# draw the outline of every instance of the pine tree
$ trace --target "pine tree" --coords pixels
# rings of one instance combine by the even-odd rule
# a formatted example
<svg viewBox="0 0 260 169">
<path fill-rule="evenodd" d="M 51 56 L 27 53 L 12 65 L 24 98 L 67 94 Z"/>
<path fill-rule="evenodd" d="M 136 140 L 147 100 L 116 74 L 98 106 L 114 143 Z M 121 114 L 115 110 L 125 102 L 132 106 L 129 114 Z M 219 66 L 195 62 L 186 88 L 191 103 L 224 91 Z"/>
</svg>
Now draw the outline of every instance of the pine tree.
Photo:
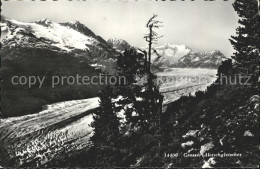
<svg viewBox="0 0 260 169">
<path fill-rule="evenodd" d="M 150 72 L 151 56 L 151 45 L 159 38 L 152 28 L 158 28 L 160 22 L 155 20 L 156 15 L 154 15 L 147 24 L 150 33 L 145 37 L 149 44 L 149 54 L 145 51 L 139 49 L 140 53 L 133 49 L 127 50 L 117 58 L 117 72 L 119 76 L 125 77 L 126 83 L 119 82 L 116 86 L 116 95 L 121 97 L 116 104 L 117 105 L 115 109 L 116 112 L 124 112 L 126 120 L 124 127 L 124 130 L 121 130 L 123 135 L 123 140 L 128 141 L 125 144 L 125 148 L 124 152 L 130 152 L 126 154 L 125 163 L 132 161 L 133 164 L 135 158 L 140 155 L 139 153 L 143 151 L 153 144 L 159 143 L 159 137 L 155 137 L 160 131 L 159 125 L 160 121 L 160 117 L 162 108 L 162 100 L 163 98 L 153 80 L 157 77 Z"/>
<path fill-rule="evenodd" d="M 252 75 L 251 80 L 252 83 L 256 84 L 258 79 L 259 73 L 259 58 L 260 38 L 259 40 L 260 34 L 259 24 L 258 5 L 257 0 L 236 0 L 233 5 L 234 9 L 238 13 L 240 26 L 237 29 L 237 35 L 231 37 L 230 41 L 236 51 L 232 57 L 235 61 L 234 67 L 237 73 L 248 75 Z"/>
<path fill-rule="evenodd" d="M 157 15 L 153 15 L 149 20 L 146 25 L 146 26 L 150 32 L 144 37 L 148 43 L 149 47 L 148 56 L 147 58 L 147 52 L 139 49 L 143 54 L 139 53 L 134 50 L 125 50 L 124 54 L 119 56 L 117 62 L 117 66 L 118 74 L 127 78 L 127 85 L 117 85 L 119 95 L 125 96 L 123 97 L 126 98 L 120 101 L 126 105 L 133 104 L 133 107 L 125 109 L 127 121 L 128 124 L 130 124 L 132 129 L 138 129 L 145 133 L 154 134 L 157 126 L 157 129 L 160 122 L 160 115 L 162 107 L 162 102 L 163 96 L 159 92 L 159 90 L 153 80 L 157 77 L 150 72 L 151 58 L 151 52 L 152 44 L 156 44 L 157 40 L 161 37 L 153 30 L 162 27 L 160 24 L 163 23 L 156 20 Z M 145 77 L 146 78 L 146 82 L 142 84 L 137 81 Z M 123 108 L 124 106 L 120 107 Z"/>
<path fill-rule="evenodd" d="M 95 128 L 94 129 L 94 134 L 91 138 L 91 140 L 96 151 L 96 161 L 98 166 L 116 166 L 118 156 L 120 153 L 118 148 L 120 135 L 119 130 L 120 122 L 119 124 L 119 119 L 115 113 L 114 110 L 114 105 L 112 102 L 112 94 L 113 96 L 112 88 L 109 86 L 104 89 L 100 95 L 100 106 L 99 110 L 95 113 L 93 117 L 94 121 L 91 123 L 91 127 Z"/>
<path fill-rule="evenodd" d="M 122 105 L 121 107 L 117 107 L 118 111 L 120 111 L 124 109 L 127 122 L 128 125 L 131 125 L 132 129 L 136 127 L 136 125 L 140 119 L 139 119 L 135 116 L 133 116 L 133 111 L 134 113 L 136 105 L 135 107 L 137 93 L 138 93 L 142 90 L 142 86 L 138 85 L 137 84 L 137 80 L 135 76 L 140 76 L 140 77 L 146 73 L 146 68 L 142 61 L 144 56 L 143 55 L 138 53 L 134 50 L 125 50 L 124 54 L 120 56 L 119 57 L 117 61 L 117 67 L 118 75 L 120 76 L 124 76 L 126 79 L 126 84 L 119 83 L 117 86 L 117 94 L 123 96 L 124 99 L 121 99 L 118 103 L 118 105 Z M 132 108 L 127 106 L 131 104 L 135 104 Z M 139 111 L 135 113 L 139 114 Z"/>
</svg>

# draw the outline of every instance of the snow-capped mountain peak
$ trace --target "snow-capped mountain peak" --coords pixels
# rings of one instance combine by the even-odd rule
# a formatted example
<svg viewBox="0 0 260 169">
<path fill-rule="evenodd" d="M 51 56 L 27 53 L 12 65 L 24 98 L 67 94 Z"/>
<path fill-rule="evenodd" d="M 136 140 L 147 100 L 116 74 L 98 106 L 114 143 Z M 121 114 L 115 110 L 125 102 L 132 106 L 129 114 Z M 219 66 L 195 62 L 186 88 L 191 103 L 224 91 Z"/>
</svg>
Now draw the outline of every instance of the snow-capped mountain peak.
<svg viewBox="0 0 260 169">
<path fill-rule="evenodd" d="M 101 42 L 96 38 L 96 35 L 92 31 L 88 29 L 82 24 L 80 28 L 74 29 L 70 26 L 53 22 L 47 19 L 42 19 L 36 22 L 32 23 L 22 22 L 14 20 L 6 19 L 1 24 L 1 29 L 3 26 L 3 30 L 7 30 L 11 33 L 6 33 L 3 39 L 4 45 L 9 46 L 25 45 L 38 47 L 34 40 L 34 43 L 30 43 L 30 39 L 39 40 L 42 42 L 44 41 L 44 45 L 55 47 L 65 51 L 70 51 L 74 49 L 77 49 L 85 51 L 89 49 L 89 46 L 95 46 Z M 81 31 L 83 27 L 85 32 L 81 32 Z M 88 35 L 86 32 L 87 29 Z M 75 24 L 79 25 L 78 23 Z"/>
<path fill-rule="evenodd" d="M 90 29 L 80 22 L 78 21 L 68 21 L 70 22 L 62 23 L 60 24 L 62 25 L 75 30 L 87 36 L 95 37 L 96 36 Z"/>
<path fill-rule="evenodd" d="M 156 47 L 153 48 L 152 53 L 152 58 L 151 58 L 153 65 L 155 65 L 159 67 L 193 67 L 212 68 L 216 68 L 220 65 L 222 61 L 226 59 L 226 58 L 221 52 L 217 50 L 213 51 L 199 52 L 194 51 L 183 44 L 181 45 L 177 45 L 168 43 L 164 43 L 163 45 Z"/>
<path fill-rule="evenodd" d="M 70 22 L 62 23 L 60 24 L 62 25 L 77 31 L 78 32 L 79 32 L 87 36 L 91 37 L 95 39 L 101 43 L 107 45 L 107 43 L 104 39 L 99 36 L 98 36 L 86 26 L 82 23 L 78 21 L 68 21 Z"/>
<path fill-rule="evenodd" d="M 67 22 L 68 23 L 76 25 L 82 25 L 82 23 L 76 20 L 71 21 Z"/>
<path fill-rule="evenodd" d="M 43 19 L 33 22 L 23 22 L 1 17 L 1 23 L 0 21 L 1 31 L 1 42 L 3 50 L 11 51 L 15 51 L 18 53 L 22 53 L 25 51 L 31 51 L 37 54 L 41 55 L 43 51 L 48 55 L 56 55 L 76 57 L 80 59 L 80 63 L 87 63 L 92 64 L 96 63 L 104 65 L 106 71 L 110 73 L 110 66 L 112 70 L 115 60 L 111 60 L 110 58 L 115 58 L 119 53 L 109 46 L 107 42 L 102 38 L 98 36 L 83 24 L 77 21 L 72 21 L 65 23 L 57 23 L 48 19 Z M 14 59 L 19 55 L 14 55 L 10 54 L 1 58 L 8 59 Z"/>
<path fill-rule="evenodd" d="M 112 38 L 110 39 L 108 39 L 107 42 L 109 45 L 111 47 L 121 52 L 125 50 L 125 49 L 129 49 L 133 47 L 130 45 L 129 44 L 129 43 L 122 39 Z"/>
<path fill-rule="evenodd" d="M 176 62 L 182 57 L 187 54 L 190 53 L 191 49 L 188 48 L 184 45 L 177 45 L 168 43 L 164 43 L 163 45 L 156 47 L 153 48 L 152 53 L 152 58 L 151 58 L 153 62 L 159 62 L 172 64 Z"/>
</svg>

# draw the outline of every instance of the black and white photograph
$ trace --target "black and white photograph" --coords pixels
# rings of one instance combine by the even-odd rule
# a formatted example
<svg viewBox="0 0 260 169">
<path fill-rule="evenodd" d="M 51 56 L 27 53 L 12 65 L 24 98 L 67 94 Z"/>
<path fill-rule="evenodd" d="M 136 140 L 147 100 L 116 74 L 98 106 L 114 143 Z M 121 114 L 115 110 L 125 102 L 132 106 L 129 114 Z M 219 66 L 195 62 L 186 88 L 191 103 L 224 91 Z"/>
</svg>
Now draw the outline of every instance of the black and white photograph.
<svg viewBox="0 0 260 169">
<path fill-rule="evenodd" d="M 259 164 L 259 97 L 260 19 L 260 0 L 178 0 L 172 1 L 140 0 L 1 0 L 0 72 L 1 86 L 0 103 L 0 168 L 164 168 L 257 168 Z"/>
</svg>

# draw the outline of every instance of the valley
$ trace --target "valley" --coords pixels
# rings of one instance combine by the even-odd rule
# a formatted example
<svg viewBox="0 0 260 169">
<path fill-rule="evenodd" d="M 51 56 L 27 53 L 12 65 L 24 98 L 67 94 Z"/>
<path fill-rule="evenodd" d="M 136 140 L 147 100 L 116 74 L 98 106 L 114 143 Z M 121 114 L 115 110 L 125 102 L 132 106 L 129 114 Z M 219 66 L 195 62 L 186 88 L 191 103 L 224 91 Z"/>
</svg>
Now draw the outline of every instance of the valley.
<svg viewBox="0 0 260 169">
<path fill-rule="evenodd" d="M 0 168 L 84 168 L 88 167 L 101 168 L 159 168 L 257 168 L 259 164 L 259 54 L 260 44 L 259 35 L 258 0 L 238 0 L 212 3 L 192 2 L 191 4 L 182 2 L 128 2 L 67 2 L 63 1 L 53 2 L 12 2 L 4 0 L 0 23 L 1 30 L 0 45 L 1 66 L 0 73 L 1 84 L 0 129 Z"/>
<path fill-rule="evenodd" d="M 89 140 L 93 133 L 93 129 L 89 126 L 93 120 L 92 114 L 99 106 L 99 98 L 96 98 L 68 101 L 45 105 L 43 110 L 38 113 L 17 117 L 2 119 L 0 125 L 0 139 L 9 156 L 4 160 L 7 162 L 14 161 L 18 167 L 20 164 L 36 166 L 34 165 L 44 166 L 44 164 L 63 153 L 71 153 L 91 147 Z M 172 78 L 188 78 L 195 77 L 208 79 L 207 83 L 200 83 L 199 81 L 191 82 L 187 81 L 181 83 L 177 81 L 174 83 L 169 83 L 161 84 L 160 90 L 164 96 L 164 110 L 166 110 L 168 104 L 182 96 L 192 94 L 199 90 L 205 90 L 207 86 L 211 84 L 215 79 L 216 70 L 206 69 L 165 69 L 163 72 L 157 73 L 157 80 L 160 81 L 159 78 L 165 77 Z M 6 163 L 4 161 L 0 161 L 1 165 Z M 17 149 L 14 147 L 21 147 Z"/>
<path fill-rule="evenodd" d="M 77 100 L 58 103 L 44 106 L 46 109 L 36 114 L 29 115 L 18 117 L 9 118 L 1 120 L 0 128 L 1 134 L 0 132 L 1 148 L 6 151 L 1 151 L 1 164 L 8 165 L 9 162 L 13 162 L 15 166 L 23 165 L 31 163 L 33 166 L 41 164 L 42 165 L 46 162 L 50 161 L 53 157 L 58 155 L 62 152 L 67 153 L 70 151 L 76 151 L 84 148 L 90 145 L 88 141 L 92 134 L 92 128 L 88 125 L 93 121 L 91 112 L 93 112 L 99 105 L 99 98 L 90 98 L 92 99 Z"/>
<path fill-rule="evenodd" d="M 159 72 L 155 75 L 157 75 L 157 84 L 159 84 L 160 88 L 160 92 L 163 94 L 164 98 L 164 103 L 165 105 L 178 99 L 182 96 L 194 95 L 196 91 L 205 91 L 207 87 L 213 83 L 216 79 L 217 70 L 215 69 L 203 69 L 199 68 L 195 69 L 189 68 L 170 68 L 168 69 L 164 69 L 164 71 L 163 72 Z"/>
<path fill-rule="evenodd" d="M 1 166 L 34 166 L 42 167 L 67 154 L 73 155 L 78 152 L 87 152 L 92 145 L 89 140 L 93 133 L 93 128 L 89 126 L 93 120 L 93 114 L 99 106 L 99 99 L 97 95 L 106 85 L 89 85 L 75 84 L 71 85 L 67 84 L 63 85 L 57 82 L 54 88 L 52 81 L 54 77 L 87 76 L 91 78 L 103 73 L 112 75 L 116 74 L 116 65 L 117 57 L 127 49 L 136 50 L 124 40 L 114 38 L 105 40 L 93 32 L 83 24 L 77 21 L 72 21 L 64 23 L 56 23 L 47 19 L 40 20 L 28 23 L 14 20 L 3 17 L 1 21 L 1 29 L 3 33 L 1 40 L 3 47 L 1 51 L 2 59 L 2 68 L 1 72 L 3 80 L 2 107 L 0 129 L 0 139 L 1 143 L 0 162 Z M 193 95 L 198 91 L 203 91 L 216 80 L 217 68 L 225 58 L 221 52 L 216 51 L 200 53 L 192 50 L 184 45 L 165 44 L 153 48 L 151 70 L 157 77 L 156 82 L 164 96 L 163 105 L 164 112 L 170 103 L 177 100 L 183 96 Z M 47 77 L 42 84 L 40 79 L 29 86 L 13 85 L 11 81 L 12 77 L 33 76 L 38 77 Z"/>
</svg>

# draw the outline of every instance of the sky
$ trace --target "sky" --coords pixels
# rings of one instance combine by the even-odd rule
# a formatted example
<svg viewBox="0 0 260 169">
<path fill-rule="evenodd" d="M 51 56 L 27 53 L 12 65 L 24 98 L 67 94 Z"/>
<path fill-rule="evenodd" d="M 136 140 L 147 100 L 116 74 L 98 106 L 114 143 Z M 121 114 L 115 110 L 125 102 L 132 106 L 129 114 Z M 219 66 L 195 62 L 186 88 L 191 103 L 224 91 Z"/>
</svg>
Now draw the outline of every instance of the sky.
<svg viewBox="0 0 260 169">
<path fill-rule="evenodd" d="M 158 20 L 163 21 L 163 27 L 158 30 L 159 35 L 165 36 L 159 40 L 158 45 L 166 43 L 179 44 L 184 44 L 188 47 L 196 51 L 203 51 L 220 50 L 225 56 L 230 57 L 234 51 L 229 41 L 230 36 L 235 34 L 235 31 L 238 26 L 238 17 L 232 6 L 233 0 L 223 1 L 225 0 L 217 0 L 209 2 L 202 0 L 197 0 L 193 1 L 189 0 L 183 1 L 179 0 L 173 1 L 164 1 L 132 0 L 128 1 L 124 0 L 89 0 L 85 1 L 81 0 L 77 1 L 62 0 L 54 1 L 50 0 L 44 1 L 37 1 L 25 0 L 21 1 L 15 0 L 2 1 L 2 14 L 8 18 L 27 22 L 31 22 L 46 18 L 55 22 L 79 21 L 84 24 L 96 34 L 106 39 L 115 38 L 123 39 L 132 45 L 141 47 L 147 45 L 143 37 L 148 31 L 145 26 L 148 20 L 154 13 L 158 15 Z"/>
</svg>

